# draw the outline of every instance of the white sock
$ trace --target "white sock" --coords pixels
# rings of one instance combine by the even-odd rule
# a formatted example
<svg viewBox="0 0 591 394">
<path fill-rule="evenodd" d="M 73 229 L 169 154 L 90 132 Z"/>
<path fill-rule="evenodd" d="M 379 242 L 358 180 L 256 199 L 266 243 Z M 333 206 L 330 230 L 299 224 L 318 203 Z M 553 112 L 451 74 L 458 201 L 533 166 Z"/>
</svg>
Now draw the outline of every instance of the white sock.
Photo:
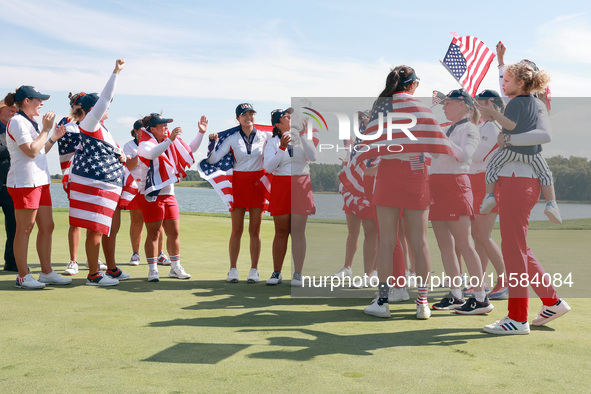
<svg viewBox="0 0 591 394">
<path fill-rule="evenodd" d="M 454 297 L 461 300 L 462 298 L 463 300 L 462 291 L 459 289 L 451 289 L 451 292 Z"/>
</svg>

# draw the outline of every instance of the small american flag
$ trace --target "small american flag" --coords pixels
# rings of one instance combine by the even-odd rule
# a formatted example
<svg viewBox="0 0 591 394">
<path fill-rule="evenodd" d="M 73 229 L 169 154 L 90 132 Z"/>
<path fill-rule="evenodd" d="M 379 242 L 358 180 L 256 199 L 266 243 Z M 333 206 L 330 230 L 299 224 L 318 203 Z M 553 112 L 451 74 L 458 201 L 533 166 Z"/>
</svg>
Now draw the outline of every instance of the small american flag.
<svg viewBox="0 0 591 394">
<path fill-rule="evenodd" d="M 209 182 L 230 211 L 233 209 L 233 193 L 232 182 L 233 168 L 235 160 L 231 151 L 215 164 L 211 164 L 205 159 L 200 162 L 197 169 L 201 178 Z M 219 148 L 224 140 L 235 133 L 241 131 L 241 125 L 218 133 L 218 142 L 215 149 Z M 266 178 L 270 175 L 266 174 L 258 183 L 257 186 L 263 193 L 267 197 L 270 193 L 270 181 Z M 272 132 L 273 128 L 272 126 L 261 125 L 255 124 L 255 129 L 261 131 L 268 132 Z M 209 150 L 213 149 L 216 141 L 210 141 Z M 268 209 L 268 200 L 263 208 Z"/>
<path fill-rule="evenodd" d="M 76 149 L 80 142 L 80 135 L 79 131 L 77 132 L 68 131 L 68 129 L 78 129 L 78 125 L 69 118 L 65 116 L 58 124 L 58 126 L 66 125 L 66 132 L 64 136 L 58 140 L 58 151 L 60 159 L 60 164 L 63 175 L 66 170 L 70 165 L 70 161 L 74 154 Z"/>
<path fill-rule="evenodd" d="M 116 148 L 101 140 L 81 133 L 81 150 L 77 150 L 72 161 L 69 187 L 70 205 L 70 225 L 85 228 L 109 235 L 111 227 L 112 218 L 119 201 L 123 185 L 124 169 L 116 154 Z"/>
<path fill-rule="evenodd" d="M 178 182 L 181 178 L 186 176 L 185 168 L 189 168 L 194 162 L 193 154 L 190 147 L 178 136 L 166 150 L 165 153 L 160 155 L 157 159 L 151 160 L 138 154 L 140 160 L 148 167 L 148 172 L 146 176 L 145 183 L 144 194 L 147 201 L 155 202 L 161 189 L 167 186 Z M 140 141 L 140 145 L 144 144 L 153 148 L 158 145 L 156 138 L 147 129 L 142 129 Z"/>
<path fill-rule="evenodd" d="M 446 96 L 445 94 L 439 91 L 435 90 L 433 92 L 432 100 L 432 104 L 433 106 L 437 105 L 441 103 L 445 100 Z"/>
<path fill-rule="evenodd" d="M 495 55 L 492 51 L 488 49 L 484 43 L 475 37 L 469 36 L 460 37 L 454 36 L 443 61 L 441 62 L 452 75 L 466 90 L 472 97 L 476 95 L 479 85 L 486 74 Z"/>
</svg>

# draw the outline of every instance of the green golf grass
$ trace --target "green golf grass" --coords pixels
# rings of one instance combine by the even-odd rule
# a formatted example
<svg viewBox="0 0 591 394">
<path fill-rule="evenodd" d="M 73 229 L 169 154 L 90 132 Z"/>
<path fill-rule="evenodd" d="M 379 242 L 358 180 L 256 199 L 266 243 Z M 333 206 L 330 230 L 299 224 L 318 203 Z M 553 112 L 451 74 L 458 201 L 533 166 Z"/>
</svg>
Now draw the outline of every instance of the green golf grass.
<svg viewBox="0 0 591 394">
<path fill-rule="evenodd" d="M 415 319 L 414 289 L 410 301 L 391 305 L 392 319 L 380 319 L 362 314 L 371 298 L 291 298 L 289 259 L 284 270 L 284 284 L 271 288 L 263 283 L 272 273 L 271 252 L 273 222 L 265 220 L 262 225 L 261 284 L 244 283 L 249 269 L 248 238 L 246 228 L 238 266 L 241 282 L 233 285 L 224 282 L 229 267 L 227 253 L 230 224 L 229 218 L 181 214 L 181 261 L 186 270 L 194 276 L 188 280 L 168 279 L 168 268 L 160 266 L 161 282 L 148 284 L 144 255 L 140 267 L 130 267 L 129 218 L 124 212 L 118 240 L 117 259 L 121 268 L 132 275 L 131 279 L 112 288 L 85 286 L 84 249 L 79 252 L 81 269 L 71 285 L 34 291 L 14 289 L 14 274 L 0 271 L 0 294 L 2 305 L 0 316 L 0 392 L 374 392 L 378 391 L 443 392 L 588 392 L 591 382 L 591 348 L 589 337 L 591 322 L 589 292 L 591 242 L 589 221 L 565 222 L 566 231 L 557 226 L 530 231 L 529 244 L 549 273 L 573 273 L 574 288 L 558 287 L 558 292 L 570 305 L 573 311 L 526 336 L 493 336 L 482 332 L 482 327 L 506 316 L 507 300 L 494 301 L 495 308 L 488 316 L 459 316 L 449 312 L 434 312 L 430 320 L 420 321 Z M 304 272 L 331 275 L 343 265 L 346 225 L 310 222 L 308 230 L 308 254 Z M 63 272 L 68 260 L 67 211 L 56 210 L 52 257 L 56 271 Z M 441 262 L 432 230 L 428 232 L 434 272 L 441 273 Z M 28 262 L 36 278 L 39 271 L 33 233 Z M 355 275 L 361 274 L 362 235 L 353 268 Z M 535 295 L 530 301 L 530 321 L 537 315 L 541 305 Z M 428 296 L 431 304 L 446 293 L 438 288 Z M 494 238 L 500 243 L 498 230 L 494 230 Z M 0 244 L 5 242 L 1 231 Z"/>
</svg>

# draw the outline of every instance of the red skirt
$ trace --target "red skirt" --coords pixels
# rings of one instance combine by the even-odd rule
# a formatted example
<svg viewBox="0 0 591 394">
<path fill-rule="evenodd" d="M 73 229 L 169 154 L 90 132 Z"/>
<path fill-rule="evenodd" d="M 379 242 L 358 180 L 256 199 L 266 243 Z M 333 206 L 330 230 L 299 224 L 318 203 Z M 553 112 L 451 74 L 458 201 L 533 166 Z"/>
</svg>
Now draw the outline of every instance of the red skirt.
<svg viewBox="0 0 591 394">
<path fill-rule="evenodd" d="M 396 159 L 384 159 L 379 164 L 376 178 L 372 204 L 376 206 L 394 207 L 401 208 L 421 210 L 425 210 L 429 208 L 430 201 L 429 178 L 425 165 L 422 170 L 411 170 L 410 166 L 410 162 Z"/>
<path fill-rule="evenodd" d="M 472 220 L 474 219 L 473 202 L 473 198 L 470 184 L 470 180 L 467 174 L 432 174 L 430 177 L 431 203 L 429 215 L 429 220 L 436 221 L 451 221 L 458 220 L 462 216 L 470 216 Z"/>
<path fill-rule="evenodd" d="M 271 216 L 276 216 L 288 214 L 307 215 L 311 215 L 316 212 L 312 188 L 311 180 L 309 175 L 299 175 L 295 176 L 273 176 L 271 186 L 271 194 L 269 208 Z"/>
<path fill-rule="evenodd" d="M 481 205 L 484 198 L 486 194 L 485 190 L 486 186 L 485 179 L 486 175 L 485 172 L 475 174 L 469 174 L 471 185 L 473 197 L 473 203 L 475 214 L 479 214 Z M 497 205 L 493 208 L 491 212 L 498 213 L 499 192 L 498 183 L 494 192 L 497 201 Z"/>
<path fill-rule="evenodd" d="M 233 208 L 240 208 L 263 207 L 265 199 L 263 193 L 256 184 L 264 174 L 263 170 L 258 171 L 246 172 L 238 171 L 234 171 L 232 176 L 233 198 Z"/>
</svg>

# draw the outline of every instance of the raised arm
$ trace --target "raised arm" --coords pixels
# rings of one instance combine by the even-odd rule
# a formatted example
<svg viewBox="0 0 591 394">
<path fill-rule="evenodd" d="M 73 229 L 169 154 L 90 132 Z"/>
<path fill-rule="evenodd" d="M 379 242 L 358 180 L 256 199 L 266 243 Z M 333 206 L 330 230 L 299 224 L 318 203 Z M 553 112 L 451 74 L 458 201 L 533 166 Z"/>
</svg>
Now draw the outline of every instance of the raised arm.
<svg viewBox="0 0 591 394">
<path fill-rule="evenodd" d="M 210 164 L 214 164 L 221 160 L 224 156 L 230 152 L 231 145 L 230 140 L 231 136 L 225 139 L 221 144 L 217 150 L 215 147 L 218 143 L 218 138 L 217 134 L 210 134 L 210 140 L 217 140 L 212 150 L 208 155 L 207 160 Z"/>
<path fill-rule="evenodd" d="M 90 111 L 80 123 L 80 128 L 88 132 L 92 132 L 96 131 L 98 125 L 108 108 L 111 101 L 114 95 L 117 79 L 120 72 L 123 68 L 125 63 L 125 59 L 118 59 L 116 62 L 115 68 L 103 90 L 98 100 Z"/>
<path fill-rule="evenodd" d="M 196 136 L 189 144 L 190 147 L 193 153 L 196 152 L 202 142 L 204 136 L 207 131 L 208 125 L 208 121 L 206 117 L 202 116 L 198 124 L 199 130 Z"/>
<path fill-rule="evenodd" d="M 302 134 L 301 139 L 302 145 L 306 159 L 311 162 L 312 162 L 316 161 L 317 157 L 317 152 L 312 141 L 307 138 L 307 136 L 303 135 Z"/>
</svg>

